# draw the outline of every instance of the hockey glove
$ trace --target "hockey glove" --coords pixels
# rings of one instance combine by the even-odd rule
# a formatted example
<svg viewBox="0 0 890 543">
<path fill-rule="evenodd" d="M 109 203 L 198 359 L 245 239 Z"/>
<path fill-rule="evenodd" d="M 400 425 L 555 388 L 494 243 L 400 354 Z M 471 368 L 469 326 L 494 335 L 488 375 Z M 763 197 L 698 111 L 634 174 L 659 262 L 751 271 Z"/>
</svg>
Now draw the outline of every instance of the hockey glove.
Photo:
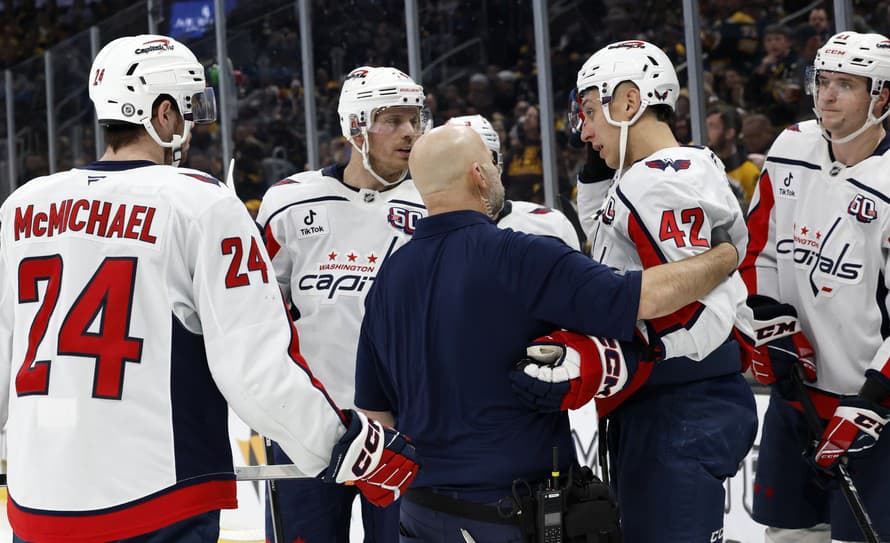
<svg viewBox="0 0 890 543">
<path fill-rule="evenodd" d="M 378 506 L 384 507 L 399 499 L 401 494 L 411 483 L 417 474 L 419 467 L 417 462 L 415 449 L 408 438 L 391 427 L 385 426 L 357 411 L 343 410 L 350 419 L 347 431 L 340 439 L 334 447 L 330 464 L 322 478 L 327 482 L 354 484 L 367 500 Z"/>
<path fill-rule="evenodd" d="M 510 374 L 512 387 L 522 401 L 532 409 L 544 412 L 553 412 L 580 408 L 595 397 L 607 397 L 617 392 L 624 386 L 637 364 L 637 352 L 615 340 L 588 336 L 563 330 L 536 339 L 526 349 L 528 358 L 521 360 Z"/>
<path fill-rule="evenodd" d="M 794 399 L 794 388 L 791 382 L 791 372 L 794 365 L 798 364 L 802 366 L 807 381 L 812 382 L 816 380 L 817 376 L 814 351 L 810 343 L 801 331 L 795 308 L 789 304 L 784 304 L 765 296 L 753 295 L 748 298 L 747 304 L 753 313 L 753 337 L 737 328 L 733 332 L 740 346 L 743 369 L 750 367 L 755 378 L 760 383 L 766 385 L 776 384 L 778 392 L 786 399 Z"/>
<path fill-rule="evenodd" d="M 833 416 L 829 422 L 815 451 L 815 462 L 817 466 L 826 470 L 832 470 L 841 458 L 861 456 L 869 449 L 875 445 L 883 430 L 890 422 L 890 380 L 875 370 L 868 370 L 866 380 L 858 395 L 842 398 Z"/>
</svg>

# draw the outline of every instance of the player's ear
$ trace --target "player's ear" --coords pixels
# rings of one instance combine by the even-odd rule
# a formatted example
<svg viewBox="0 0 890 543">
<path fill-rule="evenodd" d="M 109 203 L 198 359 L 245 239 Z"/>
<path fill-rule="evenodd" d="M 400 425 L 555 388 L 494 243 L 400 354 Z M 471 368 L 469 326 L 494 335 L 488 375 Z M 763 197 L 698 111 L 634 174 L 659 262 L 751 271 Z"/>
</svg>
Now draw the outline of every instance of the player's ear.
<svg viewBox="0 0 890 543">
<path fill-rule="evenodd" d="M 876 104 L 876 109 L 873 113 L 877 118 L 884 113 L 890 105 L 890 87 L 885 85 L 882 89 L 878 100 Z"/>
</svg>

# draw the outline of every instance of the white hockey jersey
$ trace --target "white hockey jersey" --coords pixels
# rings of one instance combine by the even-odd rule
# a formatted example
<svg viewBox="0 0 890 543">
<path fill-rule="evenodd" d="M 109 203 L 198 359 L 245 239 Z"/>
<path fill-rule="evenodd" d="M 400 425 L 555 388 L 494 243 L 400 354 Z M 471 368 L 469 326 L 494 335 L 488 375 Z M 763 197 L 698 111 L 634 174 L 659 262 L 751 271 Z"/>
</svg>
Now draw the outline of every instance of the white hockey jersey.
<svg viewBox="0 0 890 543">
<path fill-rule="evenodd" d="M 587 225 L 594 259 L 621 271 L 642 269 L 668 262 L 676 261 L 706 251 L 710 246 L 710 231 L 715 225 L 728 225 L 740 255 L 744 254 L 747 239 L 743 215 L 727 183 L 723 165 L 710 149 L 696 147 L 674 147 L 661 150 L 629 166 L 617 183 L 578 183 L 579 214 L 583 224 Z M 739 275 L 735 273 L 699 302 L 681 309 L 684 324 L 662 337 L 668 357 L 681 356 L 700 361 L 722 344 L 730 334 L 737 310 L 746 299 L 746 292 Z"/>
<path fill-rule="evenodd" d="M 501 228 L 510 228 L 514 230 L 533 234 L 550 236 L 560 239 L 575 250 L 581 250 L 578 235 L 571 223 L 562 212 L 530 202 L 506 200 L 504 208 L 495 223 Z"/>
<path fill-rule="evenodd" d="M 832 395 L 855 394 L 863 383 L 865 370 L 872 367 L 890 377 L 890 318 L 888 314 L 888 292 L 890 282 L 890 136 L 884 140 L 870 157 L 849 168 L 835 161 L 816 121 L 807 121 L 786 129 L 772 146 L 749 210 L 748 224 L 751 239 L 748 253 L 741 267 L 742 276 L 750 292 L 762 294 L 793 305 L 797 309 L 803 330 L 815 349 L 818 377 L 815 387 Z"/>
<path fill-rule="evenodd" d="M 74 534 L 83 539 L 105 541 L 131 537 L 205 511 L 236 507 L 234 474 L 227 430 L 227 402 L 248 425 L 278 441 L 305 473 L 318 473 L 327 467 L 333 445 L 346 430 L 342 414 L 312 376 L 298 350 L 298 337 L 287 313 L 258 230 L 239 200 L 226 188 L 201 172 L 137 161 L 99 163 L 31 181 L 9 197 L 0 209 L 0 360 L 4 364 L 0 419 L 8 424 L 9 518 L 15 532 L 25 540 L 45 542 L 71 541 Z"/>
<path fill-rule="evenodd" d="M 340 407 L 354 407 L 355 358 L 365 297 L 385 259 L 410 238 L 418 220 L 426 215 L 426 210 L 412 181 L 408 180 L 388 190 L 356 189 L 342 182 L 344 165 L 334 165 L 321 170 L 299 173 L 270 188 L 264 197 L 257 219 L 263 229 L 279 285 L 293 307 L 300 336 L 300 346 L 312 369 Z"/>
<path fill-rule="evenodd" d="M 257 219 L 263 229 L 278 281 L 287 299 L 292 302 L 300 335 L 300 348 L 316 376 L 320 379 L 340 407 L 353 407 L 356 352 L 366 295 L 381 265 L 387 257 L 409 240 L 419 219 L 426 216 L 426 209 L 416 188 L 410 179 L 388 190 L 357 189 L 342 182 L 345 165 L 331 165 L 321 170 L 302 172 L 286 179 L 269 189 L 264 197 Z M 558 237 L 574 248 L 578 247 L 577 236 L 565 216 L 554 210 L 526 202 L 512 202 L 512 212 L 503 216 L 497 225 L 525 232 Z"/>
</svg>

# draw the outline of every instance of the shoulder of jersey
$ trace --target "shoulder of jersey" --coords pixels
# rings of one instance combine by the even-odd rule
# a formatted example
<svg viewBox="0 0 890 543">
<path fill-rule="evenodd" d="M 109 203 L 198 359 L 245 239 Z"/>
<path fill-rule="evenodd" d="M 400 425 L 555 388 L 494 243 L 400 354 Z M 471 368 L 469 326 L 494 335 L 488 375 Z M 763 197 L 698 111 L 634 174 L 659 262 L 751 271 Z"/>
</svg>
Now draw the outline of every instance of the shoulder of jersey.
<svg viewBox="0 0 890 543">
<path fill-rule="evenodd" d="M 825 147 L 818 144 L 824 141 L 821 129 L 815 119 L 794 124 L 788 127 L 779 134 L 769 151 L 769 156 L 779 156 L 789 154 L 793 154 L 798 158 L 802 151 L 808 153 Z"/>
<path fill-rule="evenodd" d="M 337 179 L 323 175 L 321 170 L 299 172 L 276 183 L 269 188 L 263 198 L 263 202 L 270 204 L 276 207 L 308 198 L 336 194 L 341 184 Z"/>
<path fill-rule="evenodd" d="M 557 210 L 553 209 L 540 204 L 524 201 L 511 200 L 512 208 L 511 214 L 529 214 L 537 216 L 554 216 L 562 214 Z"/>
<path fill-rule="evenodd" d="M 656 152 L 637 163 L 621 178 L 620 187 L 621 191 L 629 196 L 642 195 L 654 187 L 653 180 L 657 179 L 662 181 L 687 187 L 699 184 L 706 184 L 717 175 L 725 175 L 725 168 L 723 164 L 712 150 L 706 147 L 690 146 L 666 148 Z"/>
</svg>

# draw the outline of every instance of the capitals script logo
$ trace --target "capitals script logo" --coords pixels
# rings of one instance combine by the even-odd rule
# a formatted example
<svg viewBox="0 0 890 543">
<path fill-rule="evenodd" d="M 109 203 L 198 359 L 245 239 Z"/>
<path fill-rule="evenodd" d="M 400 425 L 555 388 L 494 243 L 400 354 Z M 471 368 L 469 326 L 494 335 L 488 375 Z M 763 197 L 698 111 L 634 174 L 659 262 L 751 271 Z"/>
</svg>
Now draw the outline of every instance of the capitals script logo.
<svg viewBox="0 0 890 543">
<path fill-rule="evenodd" d="M 825 236 L 816 235 L 821 238 L 818 242 L 811 237 L 812 230 L 806 227 L 797 229 L 792 238 L 777 240 L 776 252 L 781 255 L 789 255 L 798 268 L 809 268 L 808 280 L 813 296 L 818 296 L 821 291 L 829 295 L 835 290 L 831 283 L 838 282 L 846 284 L 852 284 L 860 281 L 863 265 L 851 252 L 852 244 L 843 242 L 828 244 L 841 221 L 842 217 L 837 217 Z M 818 279 L 823 279 L 829 282 L 823 283 Z"/>
<path fill-rule="evenodd" d="M 624 48 L 628 49 L 645 48 L 645 42 L 636 40 L 631 40 L 617 43 L 610 46 L 606 49 L 617 49 Z"/>
<path fill-rule="evenodd" d="M 876 205 L 874 200 L 858 193 L 849 204 L 848 209 L 848 213 L 856 218 L 860 222 L 865 223 L 869 223 L 877 218 Z"/>
<path fill-rule="evenodd" d="M 658 159 L 656 160 L 652 160 L 645 162 L 646 166 L 655 169 L 659 169 L 663 171 L 670 167 L 677 171 L 685 170 L 689 168 L 691 164 L 691 160 L 685 159 L 676 160 L 668 159 L 664 160 Z"/>
</svg>

